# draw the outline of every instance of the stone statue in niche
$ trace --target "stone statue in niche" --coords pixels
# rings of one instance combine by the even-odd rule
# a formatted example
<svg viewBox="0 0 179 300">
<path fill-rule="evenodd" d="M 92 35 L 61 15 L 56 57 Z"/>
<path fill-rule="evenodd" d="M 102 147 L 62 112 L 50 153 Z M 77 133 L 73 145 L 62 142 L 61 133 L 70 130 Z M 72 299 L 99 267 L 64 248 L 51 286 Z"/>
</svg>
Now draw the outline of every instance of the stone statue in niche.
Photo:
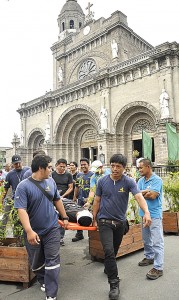
<svg viewBox="0 0 179 300">
<path fill-rule="evenodd" d="M 118 56 L 118 45 L 114 39 L 113 39 L 111 43 L 112 55 L 113 58 L 117 58 Z"/>
<path fill-rule="evenodd" d="M 101 130 L 106 130 L 108 127 L 108 123 L 107 125 L 108 121 L 108 116 L 107 109 L 103 107 L 102 107 L 100 111 L 100 116 L 101 126 Z"/>
<path fill-rule="evenodd" d="M 161 118 L 162 119 L 169 118 L 169 96 L 165 89 L 162 89 L 162 92 L 159 98 L 160 102 Z"/>
<path fill-rule="evenodd" d="M 59 66 L 58 73 L 58 81 L 61 82 L 63 81 L 63 71 L 61 66 Z"/>
<path fill-rule="evenodd" d="M 45 141 L 46 143 L 50 142 L 50 125 L 47 121 L 45 128 Z"/>
</svg>

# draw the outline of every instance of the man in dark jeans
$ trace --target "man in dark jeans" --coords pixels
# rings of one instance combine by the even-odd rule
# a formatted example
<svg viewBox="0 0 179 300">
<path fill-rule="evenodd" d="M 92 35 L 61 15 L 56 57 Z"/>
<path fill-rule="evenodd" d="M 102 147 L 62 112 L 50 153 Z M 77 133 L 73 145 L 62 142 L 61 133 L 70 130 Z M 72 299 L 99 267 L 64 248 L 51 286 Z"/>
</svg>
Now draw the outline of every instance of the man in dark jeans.
<svg viewBox="0 0 179 300">
<path fill-rule="evenodd" d="M 81 172 L 78 173 L 76 179 L 76 183 L 75 187 L 73 200 L 77 202 L 79 206 L 83 207 L 88 197 L 90 189 L 90 179 L 93 174 L 94 173 L 89 170 L 89 160 L 86 158 L 81 158 L 80 161 Z M 72 238 L 72 242 L 76 242 L 80 240 L 84 239 L 83 232 L 82 230 L 77 230 L 77 232 L 74 238 Z"/>
<path fill-rule="evenodd" d="M 96 194 L 93 206 L 93 225 L 96 226 L 98 221 L 99 232 L 100 238 L 103 248 L 105 254 L 105 258 L 104 262 L 105 268 L 104 272 L 107 274 L 110 286 L 109 299 L 117 300 L 119 296 L 119 282 L 118 271 L 116 261 L 116 256 L 123 237 L 126 221 L 126 213 L 128 204 L 129 192 L 131 192 L 144 212 L 144 226 L 149 226 L 151 223 L 150 213 L 149 213 L 147 204 L 133 179 L 123 174 L 127 163 L 126 157 L 121 154 L 115 154 L 110 158 L 111 174 L 105 176 L 99 179 L 96 191 Z"/>
</svg>

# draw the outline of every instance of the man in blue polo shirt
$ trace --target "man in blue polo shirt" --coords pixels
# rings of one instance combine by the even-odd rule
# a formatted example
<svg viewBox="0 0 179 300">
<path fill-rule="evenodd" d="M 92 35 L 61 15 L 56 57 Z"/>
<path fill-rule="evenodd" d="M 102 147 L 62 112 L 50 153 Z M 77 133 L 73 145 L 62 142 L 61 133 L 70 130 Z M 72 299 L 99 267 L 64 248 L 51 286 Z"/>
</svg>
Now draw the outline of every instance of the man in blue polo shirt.
<svg viewBox="0 0 179 300">
<path fill-rule="evenodd" d="M 101 177 L 98 181 L 93 207 L 93 225 L 96 226 L 98 222 L 100 239 L 102 244 L 105 256 L 104 262 L 105 268 L 105 272 L 107 275 L 110 286 L 109 299 L 117 300 L 119 296 L 119 282 L 118 271 L 116 261 L 116 256 L 124 234 L 126 222 L 126 214 L 129 196 L 129 191 L 133 194 L 137 202 L 144 212 L 144 226 L 148 226 L 151 224 L 151 220 L 146 201 L 139 190 L 134 180 L 130 177 L 124 175 L 125 168 L 127 163 L 127 158 L 121 154 L 115 154 L 110 158 L 111 174 Z"/>
<path fill-rule="evenodd" d="M 154 266 L 146 275 L 148 279 L 157 279 L 163 275 L 164 250 L 163 228 L 162 223 L 162 179 L 154 173 L 152 171 L 152 167 L 150 159 L 142 159 L 139 163 L 139 170 L 141 177 L 138 182 L 138 186 L 143 195 L 147 202 L 149 211 L 152 219 L 152 223 L 150 228 L 143 228 L 142 232 L 144 244 L 144 252 L 145 258 L 139 262 L 139 266 L 147 266 L 154 263 Z M 139 214 L 143 217 L 143 213 L 140 209 Z"/>
</svg>

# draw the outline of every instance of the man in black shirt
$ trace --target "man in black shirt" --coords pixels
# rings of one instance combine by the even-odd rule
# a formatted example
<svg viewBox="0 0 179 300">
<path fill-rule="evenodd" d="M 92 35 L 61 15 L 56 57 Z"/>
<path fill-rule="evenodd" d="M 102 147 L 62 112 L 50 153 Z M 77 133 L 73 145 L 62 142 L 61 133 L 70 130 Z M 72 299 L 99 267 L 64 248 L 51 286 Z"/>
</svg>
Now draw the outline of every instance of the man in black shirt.
<svg viewBox="0 0 179 300">
<path fill-rule="evenodd" d="M 73 190 L 73 179 L 72 174 L 67 171 L 67 162 L 66 160 L 61 158 L 61 159 L 58 160 L 56 164 L 56 169 L 53 173 L 52 171 L 52 177 L 56 183 L 58 191 L 59 191 L 61 197 L 64 198 L 68 198 Z M 61 229 L 61 240 L 60 242 L 61 246 L 64 246 L 65 244 L 63 239 L 65 234 L 65 231 L 62 227 Z"/>
</svg>

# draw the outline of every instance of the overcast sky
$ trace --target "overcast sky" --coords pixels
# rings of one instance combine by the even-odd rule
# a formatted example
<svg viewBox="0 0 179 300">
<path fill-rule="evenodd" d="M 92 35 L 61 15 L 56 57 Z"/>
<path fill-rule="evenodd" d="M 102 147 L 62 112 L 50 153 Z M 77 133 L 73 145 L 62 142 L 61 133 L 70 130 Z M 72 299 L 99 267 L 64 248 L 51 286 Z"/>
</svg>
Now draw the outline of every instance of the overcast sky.
<svg viewBox="0 0 179 300">
<path fill-rule="evenodd" d="M 0 107 L 1 117 L 0 146 L 12 146 L 11 142 L 15 132 L 20 136 L 20 119 L 19 115 L 16 111 L 20 106 L 20 104 L 28 101 L 43 95 L 52 88 L 52 54 L 50 48 L 54 42 L 58 41 L 58 29 L 57 18 L 66 0 L 0 0 L 0 35 L 1 39 L 0 56 Z M 122 11 L 127 17 L 129 27 L 140 36 L 154 46 L 167 42 L 179 41 L 179 33 L 178 0 L 171 0 L 167 3 L 162 0 L 127 0 L 123 1 L 115 0 L 108 1 L 98 0 L 92 0 L 93 5 L 92 9 L 95 13 L 94 19 L 102 17 L 108 18 L 116 10 Z M 77 0 L 85 13 L 88 0 Z"/>
</svg>

